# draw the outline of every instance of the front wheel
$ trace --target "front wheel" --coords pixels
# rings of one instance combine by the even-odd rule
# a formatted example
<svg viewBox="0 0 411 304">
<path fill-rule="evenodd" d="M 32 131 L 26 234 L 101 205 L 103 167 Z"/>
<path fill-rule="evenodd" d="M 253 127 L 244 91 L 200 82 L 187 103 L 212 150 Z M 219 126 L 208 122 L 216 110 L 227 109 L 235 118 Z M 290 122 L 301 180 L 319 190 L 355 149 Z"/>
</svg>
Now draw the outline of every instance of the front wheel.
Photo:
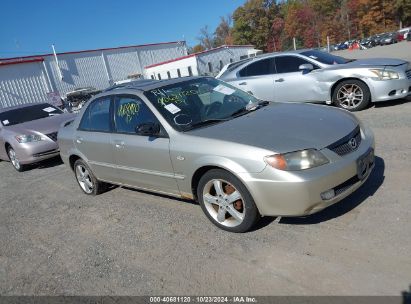
<svg viewBox="0 0 411 304">
<path fill-rule="evenodd" d="M 19 172 L 21 172 L 25 170 L 25 166 L 21 164 L 14 149 L 11 147 L 10 146 L 7 150 L 8 156 L 10 160 L 10 161 L 15 169 Z"/>
<path fill-rule="evenodd" d="M 252 197 L 240 180 L 228 172 L 218 169 L 213 169 L 204 174 L 200 180 L 197 190 L 197 194 L 200 205 L 202 209 L 211 222 L 220 228 L 227 231 L 240 233 L 250 230 L 256 223 L 260 216 L 256 206 Z"/>
<path fill-rule="evenodd" d="M 345 109 L 349 111 L 359 111 L 365 109 L 368 105 L 370 101 L 371 97 L 370 91 L 367 85 L 361 81 L 357 80 L 346 80 L 338 84 L 334 90 L 332 98 L 334 104 L 339 107 Z"/>
</svg>

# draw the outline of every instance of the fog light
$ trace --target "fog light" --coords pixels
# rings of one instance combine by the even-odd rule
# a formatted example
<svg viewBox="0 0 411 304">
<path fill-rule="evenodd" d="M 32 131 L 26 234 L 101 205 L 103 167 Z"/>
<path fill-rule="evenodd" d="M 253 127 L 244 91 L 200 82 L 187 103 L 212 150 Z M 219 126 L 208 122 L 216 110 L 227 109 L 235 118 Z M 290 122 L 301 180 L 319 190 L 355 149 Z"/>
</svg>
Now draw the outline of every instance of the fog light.
<svg viewBox="0 0 411 304">
<path fill-rule="evenodd" d="M 321 196 L 322 200 L 329 200 L 335 197 L 335 193 L 334 189 L 331 189 L 329 190 L 322 193 L 321 192 Z"/>
</svg>

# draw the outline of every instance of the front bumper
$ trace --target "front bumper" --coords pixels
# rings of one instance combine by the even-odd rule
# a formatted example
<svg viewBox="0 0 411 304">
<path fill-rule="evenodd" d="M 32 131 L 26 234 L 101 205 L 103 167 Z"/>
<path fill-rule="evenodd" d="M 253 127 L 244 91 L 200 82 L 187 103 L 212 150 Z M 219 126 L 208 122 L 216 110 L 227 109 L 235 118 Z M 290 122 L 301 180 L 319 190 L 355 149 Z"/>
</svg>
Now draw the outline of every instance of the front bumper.
<svg viewBox="0 0 411 304">
<path fill-rule="evenodd" d="M 372 79 L 367 79 L 367 83 L 370 89 L 371 93 L 371 98 L 372 102 L 378 102 L 398 99 L 405 98 L 411 94 L 411 79 L 405 78 L 406 79 L 386 80 L 381 81 Z"/>
<path fill-rule="evenodd" d="M 278 170 L 272 168 L 268 165 L 261 173 L 245 174 L 240 174 L 240 177 L 248 188 L 258 208 L 261 215 L 274 216 L 302 216 L 312 214 L 340 201 L 358 189 L 368 178 L 375 165 L 372 165 L 366 175 L 361 179 L 357 178 L 357 160 L 367 153 L 370 149 L 374 149 L 374 137 L 372 133 L 368 128 L 363 131 L 363 138 L 361 144 L 357 150 L 342 157 L 327 149 L 321 151 L 330 159 L 330 163 L 319 167 L 307 170 L 290 172 Z M 334 198 L 329 199 L 323 199 L 321 194 L 331 189 L 336 189 Z"/>
<path fill-rule="evenodd" d="M 21 144 L 19 143 L 14 145 L 13 149 L 15 150 L 17 157 L 22 165 L 35 163 L 44 160 L 55 157 L 59 155 L 59 150 L 57 142 L 50 140 L 46 140 L 38 142 L 33 142 Z"/>
</svg>

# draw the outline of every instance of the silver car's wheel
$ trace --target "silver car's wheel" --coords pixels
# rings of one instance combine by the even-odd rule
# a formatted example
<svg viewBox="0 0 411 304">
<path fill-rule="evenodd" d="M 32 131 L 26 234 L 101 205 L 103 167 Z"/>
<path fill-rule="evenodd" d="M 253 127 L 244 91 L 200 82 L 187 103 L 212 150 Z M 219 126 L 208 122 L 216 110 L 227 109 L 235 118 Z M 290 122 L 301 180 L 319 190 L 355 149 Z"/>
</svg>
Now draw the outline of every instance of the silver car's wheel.
<svg viewBox="0 0 411 304">
<path fill-rule="evenodd" d="M 8 154 L 10 161 L 15 169 L 20 172 L 22 172 L 24 169 L 23 165 L 21 165 L 19 160 L 14 149 L 10 147 L 8 149 Z"/>
<path fill-rule="evenodd" d="M 86 163 L 86 162 L 81 159 L 75 161 L 73 168 L 76 178 L 79 185 L 83 192 L 89 195 L 95 195 L 100 193 L 106 190 L 106 184 L 101 182 L 96 179 L 91 170 Z"/>
<path fill-rule="evenodd" d="M 220 228 L 232 232 L 246 232 L 252 228 L 259 218 L 259 214 L 252 197 L 240 180 L 228 172 L 220 169 L 214 169 L 205 173 L 200 180 L 197 189 L 198 200 L 204 212 L 213 223 Z"/>
<path fill-rule="evenodd" d="M 348 80 L 342 82 L 335 88 L 333 96 L 333 100 L 336 105 L 347 110 L 352 111 L 356 111 L 364 109 L 368 104 L 370 100 L 370 92 L 367 86 L 363 82 L 356 80 Z"/>
<path fill-rule="evenodd" d="M 213 179 L 206 184 L 203 191 L 203 200 L 206 208 L 211 217 L 223 226 L 231 227 L 235 227 L 241 224 L 244 220 L 246 211 L 243 205 L 243 198 L 240 192 L 235 187 L 225 180 L 217 179 Z"/>
<path fill-rule="evenodd" d="M 92 193 L 94 188 L 94 184 L 89 172 L 87 168 L 81 164 L 78 164 L 75 169 L 76 177 L 79 184 L 82 189 L 85 193 L 90 194 Z"/>
</svg>

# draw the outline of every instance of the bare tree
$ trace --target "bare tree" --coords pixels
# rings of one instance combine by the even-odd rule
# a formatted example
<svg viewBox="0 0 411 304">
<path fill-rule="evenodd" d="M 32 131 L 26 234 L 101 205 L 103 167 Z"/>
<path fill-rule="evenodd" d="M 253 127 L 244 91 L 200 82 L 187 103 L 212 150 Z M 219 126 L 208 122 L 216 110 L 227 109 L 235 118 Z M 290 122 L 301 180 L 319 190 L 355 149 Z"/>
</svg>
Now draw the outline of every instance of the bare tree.
<svg viewBox="0 0 411 304">
<path fill-rule="evenodd" d="M 200 33 L 197 39 L 203 47 L 207 50 L 208 50 L 214 47 L 214 38 L 213 34 L 209 31 L 208 25 L 205 25 L 204 27 L 200 29 Z"/>
<path fill-rule="evenodd" d="M 227 15 L 226 17 L 220 17 L 220 23 L 216 29 L 214 34 L 215 38 L 215 45 L 218 46 L 230 44 L 232 44 L 231 27 L 232 29 L 232 19 L 231 15 Z"/>
</svg>

